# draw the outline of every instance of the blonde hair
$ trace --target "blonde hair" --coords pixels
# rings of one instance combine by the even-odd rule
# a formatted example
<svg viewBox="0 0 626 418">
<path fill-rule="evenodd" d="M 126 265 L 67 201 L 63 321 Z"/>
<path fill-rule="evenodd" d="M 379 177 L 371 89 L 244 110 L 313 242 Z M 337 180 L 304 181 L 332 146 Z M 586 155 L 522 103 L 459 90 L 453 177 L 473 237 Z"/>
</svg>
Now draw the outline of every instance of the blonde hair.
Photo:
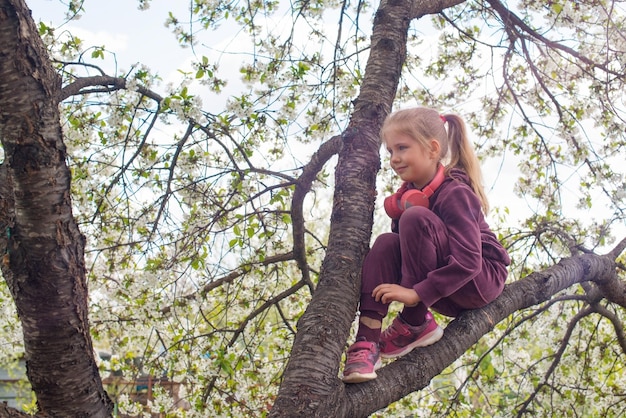
<svg viewBox="0 0 626 418">
<path fill-rule="evenodd" d="M 471 187 L 479 199 L 484 213 L 488 213 L 489 207 L 488 200 L 482 184 L 482 175 L 479 162 L 468 136 L 465 124 L 462 118 L 454 114 L 440 115 L 438 111 L 429 108 L 420 107 L 400 110 L 392 113 L 387 117 L 381 129 L 381 136 L 384 143 L 391 132 L 405 134 L 414 140 L 426 149 L 430 149 L 430 141 L 433 139 L 439 142 L 440 148 L 440 161 L 447 159 L 446 174 L 453 168 L 458 168 L 462 170 L 468 175 Z M 447 131 L 445 125 L 447 121 Z"/>
</svg>

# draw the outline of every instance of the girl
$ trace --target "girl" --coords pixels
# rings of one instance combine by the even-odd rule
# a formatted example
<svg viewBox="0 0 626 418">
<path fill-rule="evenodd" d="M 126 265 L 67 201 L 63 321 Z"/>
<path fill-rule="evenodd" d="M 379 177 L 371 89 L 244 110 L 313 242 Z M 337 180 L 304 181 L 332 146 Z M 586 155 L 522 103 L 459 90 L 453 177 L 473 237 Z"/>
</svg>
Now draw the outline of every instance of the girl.
<svg viewBox="0 0 626 418">
<path fill-rule="evenodd" d="M 463 310 L 483 307 L 501 294 L 511 259 L 485 221 L 484 216 L 488 209 L 487 199 L 482 186 L 479 162 L 468 139 L 464 122 L 458 115 L 441 115 L 433 109 L 413 108 L 392 113 L 383 124 L 381 135 L 390 155 L 391 167 L 403 181 L 402 187 L 385 201 L 385 208 L 392 221 L 392 232 L 383 234 L 376 239 L 363 264 L 359 324 L 355 343 L 348 349 L 343 381 L 349 383 L 362 382 L 376 378 L 376 370 L 381 366 L 380 357 L 393 358 L 405 355 L 415 348 L 433 344 L 443 336 L 443 331 L 434 320 L 429 308 L 448 316 L 456 316 Z M 382 322 L 392 301 L 400 302 L 405 306 L 389 327 L 381 333 Z M 448 163 L 445 168 L 441 163 L 445 157 Z"/>
</svg>

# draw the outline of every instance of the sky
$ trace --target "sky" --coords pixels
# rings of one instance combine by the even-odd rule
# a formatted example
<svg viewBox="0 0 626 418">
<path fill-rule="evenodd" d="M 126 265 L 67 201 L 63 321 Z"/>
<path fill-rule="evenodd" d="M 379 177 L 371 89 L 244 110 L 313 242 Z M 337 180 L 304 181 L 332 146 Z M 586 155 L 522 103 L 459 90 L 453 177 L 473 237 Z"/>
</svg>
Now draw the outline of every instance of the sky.
<svg viewBox="0 0 626 418">
<path fill-rule="evenodd" d="M 65 29 L 83 39 L 86 44 L 105 45 L 109 51 L 116 52 L 120 67 L 127 68 L 138 61 L 152 68 L 159 68 L 165 75 L 174 72 L 181 62 L 186 61 L 192 54 L 192 50 L 180 48 L 175 37 L 164 24 L 169 12 L 178 3 L 180 12 L 184 12 L 185 8 L 180 9 L 180 5 L 186 5 L 186 1 L 174 1 L 154 0 L 148 10 L 143 11 L 129 5 L 139 3 L 134 0 L 85 0 L 84 4 L 85 12 L 79 20 L 73 21 L 58 28 L 57 33 Z M 55 27 L 57 27 L 65 21 L 65 6 L 58 0 L 27 0 L 36 22 L 40 20 Z"/>
<path fill-rule="evenodd" d="M 190 69 L 189 63 L 195 54 L 191 48 L 181 48 L 171 30 L 164 25 L 169 11 L 173 11 L 177 17 L 184 19 L 189 2 L 182 0 L 153 0 L 148 10 L 140 11 L 136 0 L 85 0 L 84 4 L 85 12 L 79 20 L 64 24 L 65 6 L 58 0 L 26 0 L 36 21 L 41 20 L 57 28 L 57 35 L 64 29 L 83 39 L 86 44 L 105 45 L 108 51 L 114 52 L 119 69 L 127 70 L 136 63 L 142 63 L 152 70 L 157 71 L 165 83 L 176 80 L 180 77 L 178 69 Z M 234 36 L 237 29 L 230 26 L 210 34 L 211 37 L 196 49 L 199 56 L 206 55 L 220 62 L 220 77 L 229 79 L 229 84 L 219 98 L 212 92 L 212 98 L 204 100 L 206 110 L 216 112 L 222 111 L 227 95 L 235 93 L 238 88 L 236 78 L 231 75 L 239 73 L 239 66 L 245 59 L 238 53 L 247 50 L 243 37 Z M 507 205 L 511 211 L 510 218 L 512 223 L 518 223 L 534 210 L 525 199 L 515 196 L 512 191 L 512 185 L 518 177 L 515 162 L 508 160 L 496 159 L 483 163 L 483 173 L 486 187 L 492 206 Z M 576 195 L 572 194 L 569 198 L 575 206 Z M 218 51 L 229 51 L 228 55 Z"/>
<path fill-rule="evenodd" d="M 106 57 L 101 64 L 105 70 L 113 74 L 116 68 L 107 66 L 115 61 L 118 72 L 126 72 L 138 63 L 144 65 L 160 76 L 164 84 L 171 82 L 177 85 L 181 78 L 180 70 L 192 71 L 190 63 L 196 54 L 199 57 L 206 55 L 213 61 L 219 61 L 220 68 L 219 73 L 222 77 L 231 79 L 219 98 L 212 92 L 210 100 L 205 100 L 205 110 L 217 112 L 223 109 L 223 105 L 227 96 L 235 93 L 237 86 L 231 84 L 233 70 L 237 75 L 243 58 L 238 52 L 248 48 L 244 37 L 235 36 L 238 29 L 232 25 L 224 25 L 210 34 L 208 41 L 200 42 L 194 49 L 181 47 L 171 29 L 164 25 L 170 11 L 179 19 L 187 18 L 189 1 L 181 0 L 151 0 L 148 10 L 139 10 L 139 0 L 85 0 L 83 4 L 85 11 L 79 19 L 66 23 L 65 14 L 66 6 L 59 0 L 26 0 L 36 22 L 41 21 L 55 28 L 55 33 L 58 37 L 65 31 L 80 38 L 85 45 L 105 46 L 108 54 L 115 54 L 114 61 Z M 223 50 L 229 50 L 230 54 L 225 54 Z M 157 93 L 165 94 L 163 90 Z"/>
<path fill-rule="evenodd" d="M 86 45 L 105 45 L 108 51 L 114 52 L 119 69 L 127 70 L 136 63 L 142 63 L 152 70 L 156 70 L 166 83 L 178 79 L 180 75 L 178 70 L 189 68 L 188 64 L 195 54 L 190 48 L 181 48 L 171 30 L 164 25 L 169 11 L 173 11 L 178 18 L 186 16 L 187 1 L 153 0 L 148 10 L 139 10 L 137 0 L 85 0 L 84 5 L 85 11 L 80 19 L 63 25 L 57 29 L 57 34 L 66 30 L 82 39 Z M 212 51 L 229 50 L 234 54 L 218 54 L 211 58 L 220 60 L 220 73 L 225 74 L 238 73 L 238 67 L 244 59 L 236 55 L 236 50 L 242 50 L 246 46 L 239 44 L 233 44 L 233 29 L 224 28 L 211 35 L 210 45 L 204 44 L 197 48 L 199 55 L 210 55 Z M 510 186 L 502 178 L 512 176 L 509 172 L 512 166 L 503 165 L 500 159 L 486 163 L 483 169 L 486 187 L 492 201 L 501 201 L 504 193 L 512 196 L 506 200 L 519 199 L 512 195 Z M 65 6 L 58 0 L 26 0 L 36 21 L 40 20 L 56 28 L 65 21 Z M 217 112 L 224 102 L 227 95 L 235 92 L 237 88 L 230 75 L 229 83 L 221 98 L 213 97 L 203 103 L 217 107 L 206 109 Z M 517 219 L 523 218 L 528 212 L 527 206 L 521 200 L 519 205 L 513 205 L 511 217 Z M 424 42 L 426 47 L 432 48 L 437 42 Z M 386 158 L 383 150 L 381 154 Z"/>
</svg>

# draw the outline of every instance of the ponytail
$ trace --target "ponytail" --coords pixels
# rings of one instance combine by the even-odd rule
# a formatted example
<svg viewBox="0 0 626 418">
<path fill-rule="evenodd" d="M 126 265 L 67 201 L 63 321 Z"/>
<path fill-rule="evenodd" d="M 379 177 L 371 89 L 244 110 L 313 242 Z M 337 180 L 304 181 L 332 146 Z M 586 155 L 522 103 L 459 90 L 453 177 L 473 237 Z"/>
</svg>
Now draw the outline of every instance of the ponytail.
<svg viewBox="0 0 626 418">
<path fill-rule="evenodd" d="M 458 115 L 452 114 L 446 114 L 441 116 L 448 123 L 447 130 L 448 134 L 449 160 L 447 166 L 448 171 L 453 168 L 458 168 L 463 170 L 468 176 L 470 180 L 470 185 L 479 199 L 484 213 L 488 212 L 489 206 L 487 197 L 483 187 L 481 171 L 479 161 L 469 140 L 465 124 L 463 120 Z"/>
<path fill-rule="evenodd" d="M 477 158 L 468 137 L 464 121 L 458 115 L 452 114 L 441 115 L 436 110 L 423 107 L 419 107 L 401 110 L 394 112 L 387 117 L 381 129 L 381 136 L 384 143 L 389 133 L 396 132 L 406 134 L 427 149 L 431 139 L 436 139 L 440 145 L 440 159 L 447 160 L 446 175 L 453 168 L 458 168 L 464 171 L 469 178 L 471 187 L 479 199 L 484 213 L 488 212 L 489 207 L 487 197 L 483 189 L 481 169 Z"/>
</svg>

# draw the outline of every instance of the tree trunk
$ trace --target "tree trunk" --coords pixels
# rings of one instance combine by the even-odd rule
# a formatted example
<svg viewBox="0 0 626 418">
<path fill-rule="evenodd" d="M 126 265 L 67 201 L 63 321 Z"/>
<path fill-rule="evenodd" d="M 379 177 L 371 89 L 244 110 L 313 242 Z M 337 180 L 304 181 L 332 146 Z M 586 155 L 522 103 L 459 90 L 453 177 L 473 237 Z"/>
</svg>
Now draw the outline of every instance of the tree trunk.
<svg viewBox="0 0 626 418">
<path fill-rule="evenodd" d="M 3 184 L 0 188 L 0 221 L 3 255 L 2 272 L 14 299 L 23 329 L 27 374 L 38 401 L 40 411 L 51 416 L 104 417 L 111 415 L 112 404 L 102 386 L 94 356 L 88 322 L 88 303 L 84 261 L 84 240 L 72 215 L 70 195 L 70 173 L 65 161 L 66 155 L 59 119 L 58 101 L 60 88 L 60 79 L 50 63 L 29 10 L 23 0 L 0 0 L 0 139 L 4 147 L 5 159 L 2 164 Z"/>
<path fill-rule="evenodd" d="M 411 1 L 402 0 L 392 2 L 382 1 L 374 22 L 371 50 L 366 69 L 366 75 L 348 128 L 343 134 L 343 146 L 338 159 L 335 176 L 335 189 L 327 254 L 322 265 L 320 281 L 310 305 L 298 323 L 298 331 L 277 400 L 270 416 L 304 416 L 335 417 L 344 416 L 342 410 L 346 405 L 338 400 L 345 395 L 343 383 L 336 377 L 360 293 L 360 268 L 370 240 L 376 191 L 375 182 L 380 163 L 380 145 L 379 132 L 383 121 L 390 112 L 405 58 Z"/>
</svg>

